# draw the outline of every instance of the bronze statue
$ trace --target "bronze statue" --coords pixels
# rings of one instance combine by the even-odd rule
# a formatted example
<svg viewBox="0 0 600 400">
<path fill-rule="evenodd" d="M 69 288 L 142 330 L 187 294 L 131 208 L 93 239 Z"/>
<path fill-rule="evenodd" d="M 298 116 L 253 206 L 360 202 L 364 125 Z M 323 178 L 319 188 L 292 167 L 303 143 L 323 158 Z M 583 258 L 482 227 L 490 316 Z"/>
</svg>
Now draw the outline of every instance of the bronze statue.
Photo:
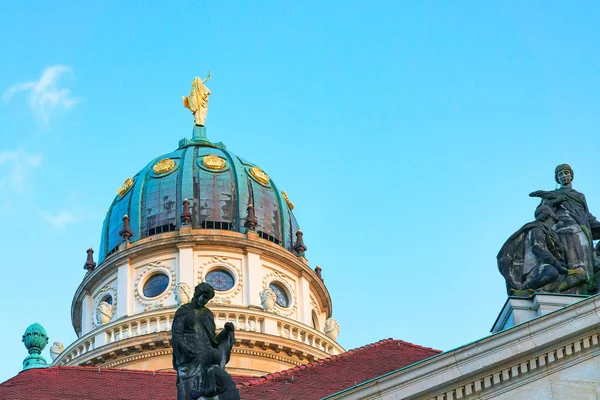
<svg viewBox="0 0 600 400">
<path fill-rule="evenodd" d="M 194 116 L 195 124 L 199 126 L 204 126 L 208 110 L 208 97 L 211 93 L 209 89 L 204 85 L 211 77 L 210 71 L 203 82 L 198 76 L 193 79 L 192 86 L 189 97 L 183 96 L 183 100 L 184 106 L 192 112 Z"/>
<path fill-rule="evenodd" d="M 542 201 L 536 212 L 536 221 L 527 224 L 509 238 L 500 251 L 497 258 L 499 270 L 505 278 L 509 295 L 527 295 L 535 291 L 587 294 L 595 293 L 598 289 L 594 278 L 600 267 L 600 259 L 594 250 L 593 240 L 600 239 L 600 223 L 589 211 L 584 195 L 574 190 L 571 185 L 574 174 L 572 168 L 566 164 L 561 164 L 555 168 L 555 180 L 561 187 L 551 191 L 536 191 L 531 193 L 530 197 L 540 197 Z"/>
<path fill-rule="evenodd" d="M 204 282 L 196 286 L 192 300 L 178 309 L 175 315 L 172 327 L 173 366 L 177 373 L 177 400 L 189 400 L 201 398 L 220 400 L 240 400 L 239 393 L 232 378 L 225 370 L 225 366 L 229 360 L 231 351 L 234 341 L 234 327 L 232 323 L 226 323 L 223 330 L 217 335 L 213 313 L 205 306 L 209 300 L 213 298 L 215 293 L 213 287 Z"/>
<path fill-rule="evenodd" d="M 497 257 L 499 270 L 506 280 L 508 295 L 527 295 L 538 289 L 548 292 L 556 292 L 560 290 L 565 290 L 578 285 L 581 279 L 582 270 L 568 270 L 564 263 L 564 250 L 557 233 L 551 228 L 557 221 L 556 215 L 550 206 L 541 205 L 536 209 L 535 216 L 536 220 L 525 225 L 511 236 L 503 246 Z"/>
<path fill-rule="evenodd" d="M 600 224 L 590 212 L 584 195 L 572 188 L 574 173 L 571 167 L 567 164 L 561 164 L 555 168 L 555 180 L 561 187 L 551 191 L 535 191 L 529 195 L 533 197 L 540 197 L 542 200 L 541 204 L 548 205 L 554 209 L 559 219 L 552 228 L 557 232 L 565 250 L 566 261 L 572 269 L 583 269 L 586 279 L 591 283 L 596 274 L 593 240 L 600 239 Z M 576 293 L 587 294 L 586 289 L 580 288 Z M 596 290 L 589 287 L 587 292 Z"/>
</svg>

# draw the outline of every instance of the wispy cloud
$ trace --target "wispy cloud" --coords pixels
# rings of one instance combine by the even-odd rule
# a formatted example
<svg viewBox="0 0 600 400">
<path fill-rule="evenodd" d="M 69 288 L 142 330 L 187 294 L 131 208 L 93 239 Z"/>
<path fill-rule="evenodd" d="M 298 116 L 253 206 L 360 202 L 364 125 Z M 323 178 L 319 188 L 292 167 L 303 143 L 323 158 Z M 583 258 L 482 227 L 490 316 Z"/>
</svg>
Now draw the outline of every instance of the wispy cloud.
<svg viewBox="0 0 600 400">
<path fill-rule="evenodd" d="M 50 212 L 41 211 L 41 214 L 44 220 L 45 220 L 51 225 L 55 228 L 59 230 L 63 230 L 69 225 L 73 223 L 79 222 L 79 218 L 71 212 L 64 209 L 55 214 L 49 213 Z"/>
<path fill-rule="evenodd" d="M 33 170 L 41 165 L 42 159 L 42 153 L 30 153 L 20 150 L 15 151 L 8 151 L 0 152 L 0 188 L 7 186 L 19 193 L 23 191 L 27 180 Z"/>
<path fill-rule="evenodd" d="M 80 193 L 72 192 L 66 198 L 64 203 L 53 209 L 59 211 L 50 211 L 47 209 L 38 209 L 37 212 L 50 226 L 57 230 L 65 230 L 68 226 L 82 222 L 86 219 L 85 207 L 83 204 L 83 197 Z"/>
<path fill-rule="evenodd" d="M 29 92 L 28 100 L 30 108 L 41 123 L 48 125 L 52 117 L 66 111 L 73 109 L 80 100 L 76 98 L 72 97 L 70 89 L 58 87 L 58 80 L 65 74 L 70 75 L 74 74 L 69 67 L 62 65 L 56 65 L 45 68 L 39 80 L 16 84 L 5 91 L 2 97 L 3 101 L 7 102 L 16 94 L 20 92 Z"/>
</svg>

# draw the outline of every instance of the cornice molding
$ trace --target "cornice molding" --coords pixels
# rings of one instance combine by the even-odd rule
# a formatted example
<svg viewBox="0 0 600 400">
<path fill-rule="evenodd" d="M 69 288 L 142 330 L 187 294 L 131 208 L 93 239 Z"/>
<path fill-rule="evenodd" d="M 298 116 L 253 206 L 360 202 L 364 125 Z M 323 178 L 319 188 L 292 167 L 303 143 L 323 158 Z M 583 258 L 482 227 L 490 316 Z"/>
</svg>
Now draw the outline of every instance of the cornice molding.
<svg viewBox="0 0 600 400">
<path fill-rule="evenodd" d="M 325 398 L 329 400 L 338 399 L 350 400 L 369 399 L 380 399 L 390 395 L 396 398 L 431 400 L 449 400 L 470 398 L 475 395 L 484 400 L 493 392 L 509 390 L 516 385 L 522 384 L 523 379 L 542 373 L 550 367 L 560 368 L 560 364 L 573 361 L 575 357 L 586 358 L 600 353 L 598 326 L 600 325 L 600 296 L 596 295 L 556 311 L 467 345 L 452 351 L 446 352 L 382 376 Z"/>
</svg>

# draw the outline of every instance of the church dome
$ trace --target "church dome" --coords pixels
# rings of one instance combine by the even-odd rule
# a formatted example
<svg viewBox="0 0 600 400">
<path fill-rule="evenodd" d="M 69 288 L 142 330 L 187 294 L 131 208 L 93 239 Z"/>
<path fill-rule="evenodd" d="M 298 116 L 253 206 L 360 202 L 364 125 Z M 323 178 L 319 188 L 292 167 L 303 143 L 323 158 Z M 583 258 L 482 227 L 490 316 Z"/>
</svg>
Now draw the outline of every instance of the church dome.
<svg viewBox="0 0 600 400">
<path fill-rule="evenodd" d="M 222 143 L 210 143 L 205 137 L 205 127 L 195 126 L 193 140 L 183 139 L 176 150 L 153 159 L 139 172 L 126 180 L 119 190 L 106 215 L 103 226 L 99 256 L 99 262 L 119 250 L 119 246 L 123 241 L 123 233 L 128 234 L 130 243 L 158 234 L 178 230 L 182 224 L 183 202 L 188 199 L 192 228 L 227 230 L 245 233 L 249 204 L 253 205 L 257 221 L 255 231 L 262 238 L 282 246 L 292 252 L 298 224 L 292 212 L 293 206 L 289 201 L 285 192 L 281 191 L 265 172 L 256 165 L 228 151 Z M 128 233 L 123 220 L 126 215 L 129 220 Z"/>
</svg>

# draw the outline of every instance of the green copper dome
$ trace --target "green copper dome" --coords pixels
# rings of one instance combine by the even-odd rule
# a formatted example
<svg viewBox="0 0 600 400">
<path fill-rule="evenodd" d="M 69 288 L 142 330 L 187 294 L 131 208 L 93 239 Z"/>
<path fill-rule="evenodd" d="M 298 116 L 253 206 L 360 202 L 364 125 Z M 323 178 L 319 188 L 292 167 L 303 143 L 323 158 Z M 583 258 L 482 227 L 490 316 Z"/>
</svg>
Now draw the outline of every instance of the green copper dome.
<svg viewBox="0 0 600 400">
<path fill-rule="evenodd" d="M 206 139 L 204 127 L 195 126 L 193 140 L 184 139 L 175 151 L 154 158 L 140 171 L 126 180 L 108 210 L 103 226 L 99 262 L 118 249 L 119 244 L 123 242 L 124 216 L 129 216 L 130 243 L 157 234 L 178 230 L 182 224 L 183 199 L 188 199 L 190 204 L 191 224 L 194 229 L 216 229 L 246 232 L 245 225 L 248 205 L 252 203 L 258 221 L 255 230 L 261 238 L 274 242 L 293 252 L 295 233 L 300 228 L 292 212 L 293 206 L 284 194 L 260 167 L 226 150 L 225 146 L 219 143 L 213 144 Z"/>
</svg>

